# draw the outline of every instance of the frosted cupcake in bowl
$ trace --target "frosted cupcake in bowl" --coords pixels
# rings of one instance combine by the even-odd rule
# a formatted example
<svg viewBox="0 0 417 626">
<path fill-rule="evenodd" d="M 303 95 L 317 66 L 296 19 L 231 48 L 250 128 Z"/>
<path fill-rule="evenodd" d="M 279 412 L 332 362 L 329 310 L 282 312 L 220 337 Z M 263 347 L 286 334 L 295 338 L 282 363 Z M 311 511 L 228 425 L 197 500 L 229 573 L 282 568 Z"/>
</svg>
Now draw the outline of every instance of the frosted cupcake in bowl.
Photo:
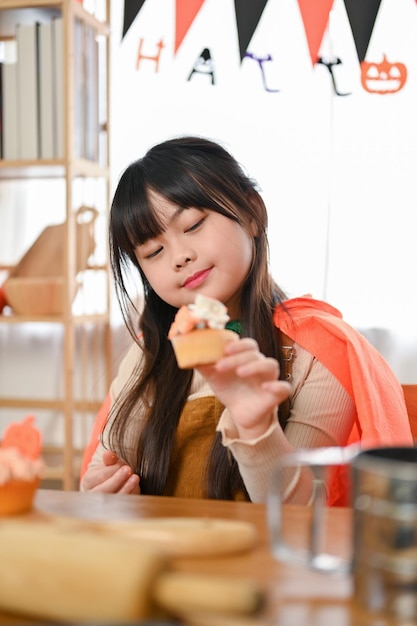
<svg viewBox="0 0 417 626">
<path fill-rule="evenodd" d="M 183 305 L 178 311 L 169 331 L 168 336 L 172 343 L 178 365 L 182 369 L 188 369 L 200 365 L 214 363 L 224 355 L 224 347 L 228 342 L 239 340 L 239 335 L 233 331 L 225 328 L 230 318 L 225 305 L 218 300 L 198 294 L 193 304 Z"/>
<path fill-rule="evenodd" d="M 34 416 L 28 416 L 22 423 L 10 424 L 6 429 L 0 444 L 0 515 L 13 515 L 27 512 L 31 509 L 36 491 L 39 486 L 44 468 L 44 464 L 40 457 L 41 439 L 39 431 L 34 426 Z"/>
</svg>

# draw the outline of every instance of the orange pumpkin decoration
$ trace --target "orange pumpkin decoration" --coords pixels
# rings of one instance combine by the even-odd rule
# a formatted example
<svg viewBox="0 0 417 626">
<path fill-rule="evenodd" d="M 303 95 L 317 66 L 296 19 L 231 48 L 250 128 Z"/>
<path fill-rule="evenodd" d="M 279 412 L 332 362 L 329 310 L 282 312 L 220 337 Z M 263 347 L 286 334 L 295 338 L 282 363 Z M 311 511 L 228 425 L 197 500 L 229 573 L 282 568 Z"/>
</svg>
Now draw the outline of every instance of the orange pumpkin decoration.
<svg viewBox="0 0 417 626">
<path fill-rule="evenodd" d="M 5 429 L 3 438 L 1 444 L 2 447 L 12 447 L 18 449 L 24 457 L 35 459 L 39 457 L 41 448 L 41 435 L 39 430 L 34 427 L 35 418 L 33 415 L 29 415 L 20 423 L 15 423 L 11 424 Z"/>
<path fill-rule="evenodd" d="M 401 90 L 405 85 L 407 78 L 407 67 L 401 62 L 390 63 L 387 59 L 384 53 L 383 60 L 379 63 L 361 61 L 361 83 L 364 89 L 368 92 L 383 95 L 395 93 Z"/>
</svg>

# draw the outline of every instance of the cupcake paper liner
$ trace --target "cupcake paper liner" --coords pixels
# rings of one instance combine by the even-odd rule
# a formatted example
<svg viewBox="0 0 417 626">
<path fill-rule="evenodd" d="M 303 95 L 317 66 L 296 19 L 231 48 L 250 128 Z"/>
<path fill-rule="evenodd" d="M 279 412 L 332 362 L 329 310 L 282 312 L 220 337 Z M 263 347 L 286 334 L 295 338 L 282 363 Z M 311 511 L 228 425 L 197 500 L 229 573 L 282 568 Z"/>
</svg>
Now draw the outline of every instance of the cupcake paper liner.
<svg viewBox="0 0 417 626">
<path fill-rule="evenodd" d="M 0 515 L 13 515 L 28 512 L 32 507 L 35 494 L 41 480 L 37 478 L 31 481 L 15 480 L 11 480 L 0 486 Z"/>
<path fill-rule="evenodd" d="M 238 335 L 232 331 L 228 330 L 206 329 L 194 330 L 186 334 L 176 336 L 171 339 L 178 365 L 182 369 L 186 369 L 191 368 L 197 365 L 214 363 L 222 357 L 224 353 L 224 347 L 226 343 L 239 339 Z"/>
</svg>

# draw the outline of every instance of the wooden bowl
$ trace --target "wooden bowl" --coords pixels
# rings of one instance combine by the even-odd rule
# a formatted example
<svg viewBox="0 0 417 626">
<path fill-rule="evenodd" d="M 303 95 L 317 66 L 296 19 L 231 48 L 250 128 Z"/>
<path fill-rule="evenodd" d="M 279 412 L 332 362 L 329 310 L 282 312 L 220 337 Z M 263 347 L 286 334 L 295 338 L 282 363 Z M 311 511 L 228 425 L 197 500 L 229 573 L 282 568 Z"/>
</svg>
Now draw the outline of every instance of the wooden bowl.
<svg viewBox="0 0 417 626">
<path fill-rule="evenodd" d="M 4 292 L 6 296 L 7 303 L 13 310 L 17 314 L 33 316 L 40 315 L 59 315 L 63 313 L 64 290 L 64 281 L 62 277 L 10 277 L 5 282 L 3 286 Z"/>
</svg>

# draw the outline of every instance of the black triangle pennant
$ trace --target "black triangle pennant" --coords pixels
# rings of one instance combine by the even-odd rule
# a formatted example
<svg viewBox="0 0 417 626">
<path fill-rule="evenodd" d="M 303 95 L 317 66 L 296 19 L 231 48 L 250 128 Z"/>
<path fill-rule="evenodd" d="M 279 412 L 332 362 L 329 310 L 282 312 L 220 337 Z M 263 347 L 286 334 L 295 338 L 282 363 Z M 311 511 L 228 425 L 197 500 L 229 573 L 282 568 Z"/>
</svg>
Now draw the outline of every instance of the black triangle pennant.
<svg viewBox="0 0 417 626">
<path fill-rule="evenodd" d="M 381 2 L 381 0 L 344 0 L 345 5 L 351 28 L 358 56 L 361 63 L 365 58 L 374 26 Z"/>
<path fill-rule="evenodd" d="M 235 0 L 235 9 L 240 55 L 240 60 L 243 60 L 249 44 L 255 31 L 268 0 Z"/>
<path fill-rule="evenodd" d="M 125 0 L 124 7 L 123 31 L 122 36 L 122 40 L 140 11 L 146 0 Z"/>
</svg>

